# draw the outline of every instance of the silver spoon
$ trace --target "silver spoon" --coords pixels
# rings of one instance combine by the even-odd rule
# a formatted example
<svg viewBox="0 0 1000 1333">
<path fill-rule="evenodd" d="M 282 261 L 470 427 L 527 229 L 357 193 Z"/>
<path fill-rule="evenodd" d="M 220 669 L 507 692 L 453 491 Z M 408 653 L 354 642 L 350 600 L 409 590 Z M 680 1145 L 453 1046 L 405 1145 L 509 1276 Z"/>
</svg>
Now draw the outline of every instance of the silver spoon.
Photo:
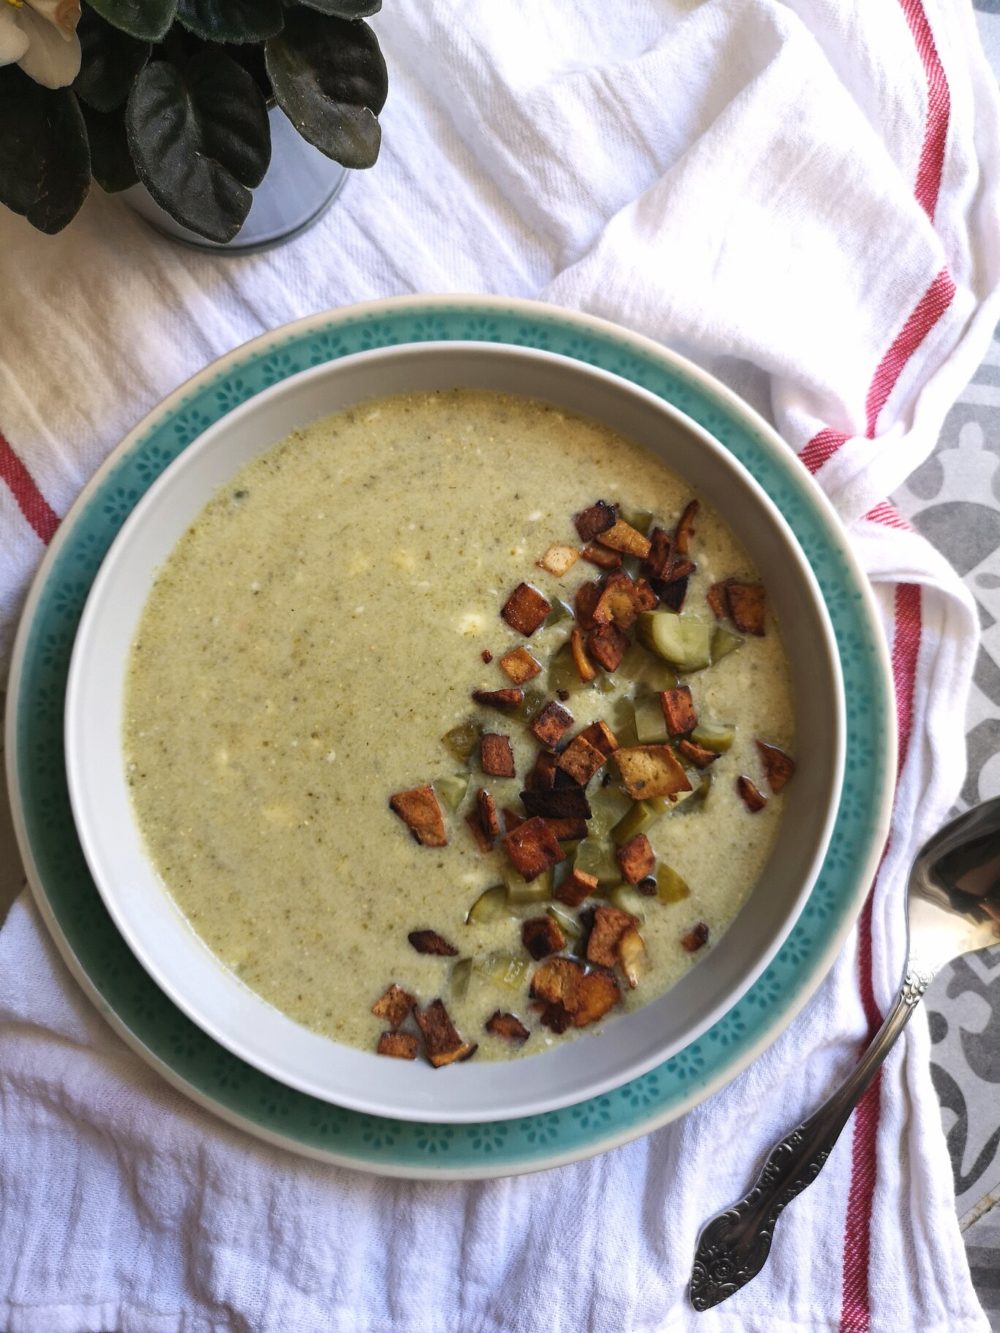
<svg viewBox="0 0 1000 1333">
<path fill-rule="evenodd" d="M 910 872 L 907 903 L 908 957 L 904 977 L 891 1010 L 853 1072 L 820 1108 L 773 1148 L 748 1195 L 706 1224 L 699 1237 L 690 1286 L 690 1300 L 699 1312 L 719 1304 L 748 1283 L 763 1267 L 770 1251 L 774 1227 L 783 1209 L 817 1177 L 854 1108 L 875 1075 L 935 975 L 948 962 L 965 953 L 1000 943 L 1000 798 L 994 798 L 961 814 L 928 840 L 917 855 Z"/>
</svg>

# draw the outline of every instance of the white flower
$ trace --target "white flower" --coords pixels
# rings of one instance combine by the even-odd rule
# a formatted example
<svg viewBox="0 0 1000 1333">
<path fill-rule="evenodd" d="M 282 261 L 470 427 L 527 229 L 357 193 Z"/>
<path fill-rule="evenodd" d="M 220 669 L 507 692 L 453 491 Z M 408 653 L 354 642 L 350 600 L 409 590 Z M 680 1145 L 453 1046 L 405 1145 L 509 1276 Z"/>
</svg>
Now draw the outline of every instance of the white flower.
<svg viewBox="0 0 1000 1333">
<path fill-rule="evenodd" d="M 81 50 L 76 31 L 81 12 L 79 0 L 0 0 L 0 67 L 16 62 L 35 82 L 52 89 L 66 87 L 72 83 L 80 69 Z"/>
</svg>

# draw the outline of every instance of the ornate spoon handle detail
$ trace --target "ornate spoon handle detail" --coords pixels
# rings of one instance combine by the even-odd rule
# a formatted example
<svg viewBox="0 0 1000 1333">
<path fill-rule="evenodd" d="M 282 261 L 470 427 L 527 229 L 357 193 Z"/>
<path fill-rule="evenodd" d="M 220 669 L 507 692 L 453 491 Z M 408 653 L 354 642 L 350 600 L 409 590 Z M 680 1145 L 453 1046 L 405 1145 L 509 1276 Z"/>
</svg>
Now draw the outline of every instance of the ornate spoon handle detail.
<svg viewBox="0 0 1000 1333">
<path fill-rule="evenodd" d="M 774 1227 L 784 1208 L 817 1178 L 849 1117 L 934 976 L 911 964 L 892 1008 L 852 1074 L 819 1109 L 773 1148 L 750 1192 L 740 1201 L 707 1223 L 699 1238 L 690 1285 L 690 1300 L 699 1312 L 718 1304 L 745 1285 L 762 1269 L 770 1251 Z"/>
</svg>

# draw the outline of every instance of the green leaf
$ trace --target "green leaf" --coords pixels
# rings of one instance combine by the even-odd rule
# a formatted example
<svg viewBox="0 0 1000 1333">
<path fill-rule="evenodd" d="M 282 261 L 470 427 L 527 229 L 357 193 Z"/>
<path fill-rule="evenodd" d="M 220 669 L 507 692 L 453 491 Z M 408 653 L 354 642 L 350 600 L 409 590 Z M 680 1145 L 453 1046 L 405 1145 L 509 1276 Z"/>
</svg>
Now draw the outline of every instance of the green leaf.
<svg viewBox="0 0 1000 1333">
<path fill-rule="evenodd" d="M 348 20 L 362 19 L 373 15 L 381 10 L 381 0 L 298 0 L 302 4 L 318 12 Z"/>
<path fill-rule="evenodd" d="M 177 0 L 88 0 L 88 4 L 112 26 L 142 41 L 154 42 L 164 38 L 174 19 Z"/>
<path fill-rule="evenodd" d="M 380 129 L 377 118 L 387 95 L 387 71 L 374 33 L 364 22 L 350 22 L 300 7 L 287 10 L 284 33 L 266 42 L 267 69 L 277 101 L 300 134 L 327 155 L 347 167 L 362 168 L 375 164 L 380 146 Z"/>
<path fill-rule="evenodd" d="M 87 136 L 78 101 L 69 89 L 51 90 L 41 87 L 14 65 L 0 68 L 0 201 L 44 233 L 56 233 L 75 216 L 87 194 L 91 175 Z"/>
<path fill-rule="evenodd" d="M 147 61 L 150 51 L 149 43 L 139 41 L 110 24 L 89 6 L 84 6 L 77 32 L 82 46 L 81 70 L 72 87 L 81 100 L 101 112 L 109 112 L 124 104 L 137 73 Z"/>
<path fill-rule="evenodd" d="M 86 125 L 89 142 L 92 175 L 102 189 L 109 193 L 114 193 L 128 188 L 138 182 L 138 176 L 128 146 L 125 125 L 125 110 L 122 106 L 110 112 L 102 112 L 83 104 L 81 108 Z"/>
<path fill-rule="evenodd" d="M 156 202 L 178 222 L 211 241 L 226 242 L 238 233 L 252 203 L 250 189 L 261 181 L 270 161 L 270 137 L 266 106 L 255 81 L 245 69 L 221 52 L 206 47 L 181 68 L 163 61 L 151 61 L 138 76 L 127 105 L 126 119 L 129 147 L 139 175 Z"/>
<path fill-rule="evenodd" d="M 284 13 L 281 0 L 178 0 L 177 19 L 186 29 L 207 41 L 241 43 L 260 42 L 281 32 L 284 21 Z"/>
</svg>

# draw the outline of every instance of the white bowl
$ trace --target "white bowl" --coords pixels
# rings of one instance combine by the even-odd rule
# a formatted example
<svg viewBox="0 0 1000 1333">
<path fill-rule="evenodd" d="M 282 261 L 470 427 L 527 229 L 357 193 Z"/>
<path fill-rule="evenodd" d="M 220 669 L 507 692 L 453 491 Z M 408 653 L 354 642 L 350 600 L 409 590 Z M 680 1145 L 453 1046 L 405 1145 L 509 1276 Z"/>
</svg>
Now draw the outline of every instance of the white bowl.
<svg viewBox="0 0 1000 1333">
<path fill-rule="evenodd" d="M 796 921 L 822 864 L 839 799 L 845 746 L 843 688 L 833 632 L 813 573 L 781 513 L 745 469 L 703 429 L 655 396 L 609 373 L 545 352 L 497 344 L 431 343 L 381 349 L 344 358 L 286 379 L 228 414 L 187 448 L 148 491 L 123 526 L 93 584 L 73 650 L 65 710 L 67 772 L 75 822 L 95 882 L 118 929 L 157 984 L 191 1019 L 237 1056 L 294 1088 L 347 1107 L 393 1118 L 453 1122 L 507 1119 L 551 1110 L 592 1097 L 639 1076 L 697 1038 L 734 1004 L 767 966 Z M 362 400 L 395 392 L 472 386 L 525 394 L 600 420 L 658 455 L 722 514 L 760 570 L 783 631 L 794 691 L 797 753 L 807 759 L 788 791 L 776 845 L 755 889 L 734 924 L 707 956 L 672 989 L 633 1014 L 607 1021 L 600 1035 L 510 1062 L 470 1062 L 438 1071 L 425 1064 L 389 1060 L 333 1042 L 304 1028 L 245 987 L 207 948 L 176 907 L 147 856 L 127 791 L 122 745 L 124 683 L 129 652 L 155 573 L 207 500 L 245 463 L 301 426 Z"/>
</svg>

